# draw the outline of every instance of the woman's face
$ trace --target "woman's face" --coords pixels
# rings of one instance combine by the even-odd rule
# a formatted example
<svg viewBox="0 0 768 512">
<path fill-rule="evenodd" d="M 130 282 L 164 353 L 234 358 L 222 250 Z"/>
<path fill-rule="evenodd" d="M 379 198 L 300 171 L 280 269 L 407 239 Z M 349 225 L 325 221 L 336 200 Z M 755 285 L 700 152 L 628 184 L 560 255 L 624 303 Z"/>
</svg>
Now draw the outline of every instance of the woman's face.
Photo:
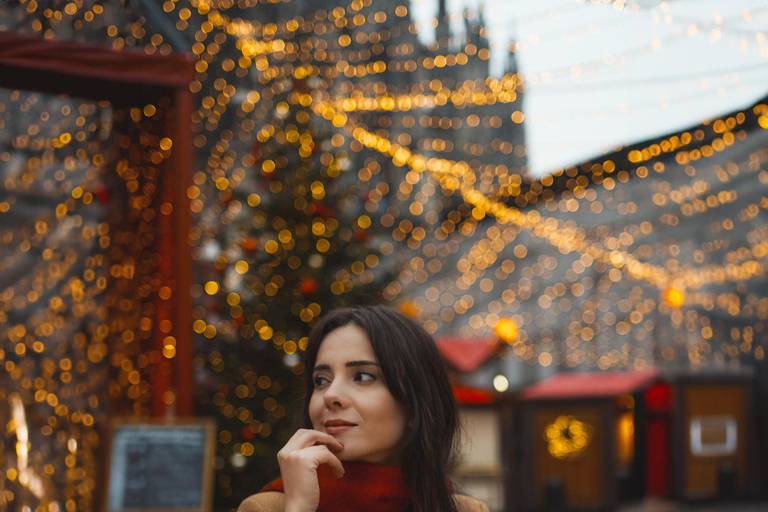
<svg viewBox="0 0 768 512">
<path fill-rule="evenodd" d="M 404 408 L 393 397 L 385 384 L 372 347 L 365 330 L 355 324 L 347 324 L 328 333 L 321 343 L 313 371 L 314 388 L 309 405 L 309 413 L 314 429 L 331 434 L 345 446 L 338 454 L 340 460 L 361 461 L 395 465 L 399 463 L 403 437 L 408 422 Z"/>
</svg>

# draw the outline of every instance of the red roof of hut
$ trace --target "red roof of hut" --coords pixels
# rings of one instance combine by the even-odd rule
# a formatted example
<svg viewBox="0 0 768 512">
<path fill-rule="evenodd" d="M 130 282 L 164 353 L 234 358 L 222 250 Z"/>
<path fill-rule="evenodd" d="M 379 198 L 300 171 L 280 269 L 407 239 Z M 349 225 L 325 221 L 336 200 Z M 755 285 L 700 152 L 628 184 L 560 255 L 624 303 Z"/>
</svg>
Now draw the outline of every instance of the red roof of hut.
<svg viewBox="0 0 768 512">
<path fill-rule="evenodd" d="M 442 354 L 448 362 L 458 370 L 464 373 L 470 373 L 475 371 L 487 360 L 497 347 L 498 339 L 493 337 L 485 338 L 466 338 L 443 337 L 436 339 L 437 345 Z"/>
<path fill-rule="evenodd" d="M 655 367 L 641 371 L 572 373 L 561 373 L 545 380 L 532 385 L 521 392 L 520 399 L 525 400 L 545 400 L 575 398 L 599 398 L 610 397 L 632 393 L 648 385 L 657 378 L 659 371 Z"/>
</svg>

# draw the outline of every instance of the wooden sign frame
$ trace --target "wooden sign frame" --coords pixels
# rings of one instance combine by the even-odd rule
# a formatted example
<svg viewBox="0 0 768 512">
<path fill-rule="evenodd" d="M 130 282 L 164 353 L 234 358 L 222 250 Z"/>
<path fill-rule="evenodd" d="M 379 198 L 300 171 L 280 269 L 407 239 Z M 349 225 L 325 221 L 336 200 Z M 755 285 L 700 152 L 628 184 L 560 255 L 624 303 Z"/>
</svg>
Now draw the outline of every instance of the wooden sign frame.
<svg viewBox="0 0 768 512">
<path fill-rule="evenodd" d="M 107 476 L 104 487 L 103 510 L 109 512 L 212 512 L 212 507 L 214 470 L 213 463 L 216 441 L 216 422 L 211 418 L 180 418 L 139 420 L 134 418 L 120 418 L 112 421 L 107 438 L 108 442 L 108 456 L 105 470 Z M 112 481 L 114 477 L 113 466 L 116 453 L 114 445 L 116 430 L 126 428 L 138 430 L 147 429 L 157 430 L 202 429 L 204 433 L 201 492 L 200 506 L 193 508 L 110 508 L 110 494 Z"/>
</svg>

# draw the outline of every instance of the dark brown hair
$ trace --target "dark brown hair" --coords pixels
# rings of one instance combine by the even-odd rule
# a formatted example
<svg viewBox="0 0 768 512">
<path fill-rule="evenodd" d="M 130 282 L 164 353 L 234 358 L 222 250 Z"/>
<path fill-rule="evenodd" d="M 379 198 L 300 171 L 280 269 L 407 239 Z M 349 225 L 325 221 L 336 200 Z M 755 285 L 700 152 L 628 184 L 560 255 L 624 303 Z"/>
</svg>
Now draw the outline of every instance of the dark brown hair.
<svg viewBox="0 0 768 512">
<path fill-rule="evenodd" d="M 450 491 L 447 470 L 456 454 L 458 439 L 458 421 L 454 397 L 444 363 L 434 340 L 418 323 L 395 310 L 384 306 L 367 306 L 332 310 L 314 327 L 309 337 L 304 358 L 306 379 L 305 384 L 306 395 L 303 407 L 303 427 L 311 429 L 312 423 L 309 414 L 309 404 L 314 388 L 312 374 L 321 342 L 334 329 L 350 324 L 358 325 L 366 332 L 381 369 L 384 381 L 392 396 L 404 407 L 413 426 L 406 431 L 401 466 L 403 479 L 412 493 L 414 512 L 458 512 Z"/>
</svg>

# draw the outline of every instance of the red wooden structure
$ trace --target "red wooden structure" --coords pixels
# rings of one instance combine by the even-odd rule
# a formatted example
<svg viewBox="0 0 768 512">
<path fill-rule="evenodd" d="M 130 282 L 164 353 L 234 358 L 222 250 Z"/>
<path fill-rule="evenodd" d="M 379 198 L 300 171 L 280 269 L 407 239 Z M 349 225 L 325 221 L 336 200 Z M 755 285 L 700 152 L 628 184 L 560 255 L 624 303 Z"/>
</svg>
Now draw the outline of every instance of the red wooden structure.
<svg viewBox="0 0 768 512">
<path fill-rule="evenodd" d="M 646 436 L 645 494 L 648 496 L 669 497 L 672 493 L 671 481 L 672 451 L 670 442 L 671 438 L 672 399 L 673 391 L 671 384 L 667 382 L 656 382 L 645 392 L 646 422 L 645 428 Z"/>
<path fill-rule="evenodd" d="M 153 346 L 161 355 L 165 338 L 172 335 L 177 341 L 176 353 L 172 360 L 162 358 L 152 370 L 152 416 L 191 415 L 193 386 L 192 359 L 191 297 L 189 293 L 191 282 L 191 261 L 188 239 L 191 217 L 186 190 L 191 181 L 194 151 L 189 121 L 194 99 L 188 87 L 195 75 L 193 55 L 176 53 L 168 56 L 148 56 L 140 50 L 116 51 L 107 47 L 86 43 L 48 39 L 12 32 L 0 32 L 0 87 L 52 94 L 65 94 L 96 101 L 107 100 L 122 105 L 142 106 L 157 98 L 168 97 L 174 107 L 174 118 L 165 120 L 162 136 L 172 139 L 172 154 L 160 165 L 161 177 L 160 201 L 170 203 L 173 209 L 158 220 L 161 285 L 171 290 L 171 294 L 156 298 Z M 157 327 L 164 320 L 170 321 L 170 331 L 162 332 Z M 171 390 L 176 398 L 168 405 L 164 400 L 164 395 Z"/>
</svg>

